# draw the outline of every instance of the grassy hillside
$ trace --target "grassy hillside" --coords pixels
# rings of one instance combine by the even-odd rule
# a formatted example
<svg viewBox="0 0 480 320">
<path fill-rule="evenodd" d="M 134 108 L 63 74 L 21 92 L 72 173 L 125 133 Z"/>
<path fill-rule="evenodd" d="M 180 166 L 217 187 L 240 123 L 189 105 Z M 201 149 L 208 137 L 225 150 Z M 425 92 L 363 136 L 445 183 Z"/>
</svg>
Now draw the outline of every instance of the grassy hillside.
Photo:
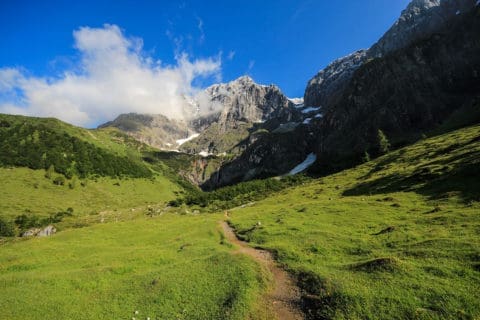
<svg viewBox="0 0 480 320">
<path fill-rule="evenodd" d="M 0 216 L 9 221 L 22 214 L 47 218 L 59 212 L 74 212 L 55 224 L 61 231 L 52 237 L 28 239 L 10 238 L 0 240 L 0 308 L 5 319 L 41 319 L 50 318 L 87 319 L 109 318 L 216 319 L 271 319 L 261 297 L 268 286 L 269 275 L 250 259 L 237 254 L 221 235 L 218 223 L 226 209 L 239 236 L 256 246 L 272 251 L 277 260 L 296 276 L 302 290 L 304 306 L 310 319 L 477 319 L 480 315 L 480 124 L 424 140 L 349 170 L 316 180 L 298 178 L 249 182 L 207 193 L 192 191 L 184 197 L 175 199 L 184 189 L 171 179 L 170 165 L 177 171 L 186 159 L 163 159 L 153 156 L 146 165 L 152 172 L 165 170 L 169 178 L 159 174 L 151 178 L 124 178 L 100 177 L 77 180 L 76 186 L 55 185 L 43 170 L 20 168 L 0 168 L 3 189 L 0 198 Z M 101 140 L 111 144 L 111 132 L 94 131 L 99 148 Z M 142 154 L 131 146 L 122 151 L 119 144 L 117 154 L 132 152 L 139 162 Z M 167 207 L 166 203 L 173 199 L 186 201 L 178 208 Z M 221 213 L 199 214 L 220 209 Z"/>
<path fill-rule="evenodd" d="M 82 177 L 94 175 L 117 177 L 118 176 L 143 177 L 150 177 L 152 174 L 148 167 L 141 161 L 139 150 L 146 147 L 114 129 L 93 131 L 72 126 L 55 119 L 29 117 L 5 115 L 0 114 L 0 166 L 21 166 L 33 169 L 46 169 L 53 165 L 56 172 L 61 173 L 68 177 L 75 175 Z"/>
<path fill-rule="evenodd" d="M 304 292 L 304 301 L 311 319 L 476 319 L 480 316 L 480 127 L 478 125 L 422 141 L 355 168 L 287 190 L 251 206 L 230 210 L 231 221 L 239 235 L 255 246 L 266 248 L 274 252 L 278 260 L 296 275 Z"/>
<path fill-rule="evenodd" d="M 62 225 L 60 219 L 47 219 L 69 208 L 73 209 L 73 217 L 69 212 L 69 221 L 88 215 L 97 218 L 100 214 L 121 209 L 141 207 L 150 204 L 165 203 L 175 198 L 177 193 L 190 186 L 172 173 L 173 169 L 162 162 L 148 163 L 143 160 L 145 153 L 155 150 L 131 138 L 115 129 L 87 130 L 67 124 L 55 119 L 4 115 L 0 115 L 0 178 L 2 182 L 2 191 L 0 195 L 0 218 L 8 223 L 23 215 L 34 220 L 27 223 L 17 224 L 17 233 L 29 227 L 46 225 L 52 222 Z"/>
<path fill-rule="evenodd" d="M 70 207 L 74 209 L 77 216 L 97 214 L 104 211 L 141 206 L 169 201 L 175 197 L 174 192 L 181 190 L 177 185 L 160 175 L 150 179 L 114 179 L 106 177 L 86 180 L 78 180 L 73 189 L 67 185 L 56 185 L 49 179 L 45 178 L 45 170 L 33 170 L 26 168 L 16 168 L 10 169 L 0 168 L 0 178 L 2 182 L 2 192 L 0 196 L 0 216 L 9 218 L 13 218 L 24 213 L 41 216 L 45 216 Z"/>
<path fill-rule="evenodd" d="M 245 319 L 256 303 L 255 299 L 265 285 L 264 275 L 257 265 L 247 257 L 230 254 L 231 248 L 224 244 L 217 228 L 218 216 L 183 216 L 167 214 L 151 218 L 138 217 L 133 221 L 101 224 L 86 228 L 66 230 L 50 238 L 41 238 L 10 243 L 0 246 L 0 305 L 2 319 L 115 319 L 145 319 L 149 317 L 153 319 Z"/>
</svg>

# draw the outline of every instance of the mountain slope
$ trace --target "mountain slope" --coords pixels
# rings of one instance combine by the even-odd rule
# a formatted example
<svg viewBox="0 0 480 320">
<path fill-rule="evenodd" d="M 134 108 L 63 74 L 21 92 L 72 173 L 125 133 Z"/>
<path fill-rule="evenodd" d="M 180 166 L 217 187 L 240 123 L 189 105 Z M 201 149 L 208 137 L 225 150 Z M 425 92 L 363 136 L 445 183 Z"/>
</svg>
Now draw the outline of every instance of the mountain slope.
<svg viewBox="0 0 480 320">
<path fill-rule="evenodd" d="M 208 117 L 207 123 L 204 118 L 192 121 L 192 125 L 200 132 L 200 136 L 181 146 L 180 150 L 190 153 L 197 153 L 201 152 L 217 154 L 228 153 L 239 154 L 242 148 L 238 144 L 249 136 L 255 129 L 251 130 L 255 125 L 263 123 L 271 119 L 281 119 L 281 121 L 288 122 L 298 116 L 293 104 L 286 96 L 282 94 L 279 88 L 273 85 L 267 86 L 256 84 L 249 76 L 244 76 L 226 84 L 214 85 L 206 89 L 203 98 L 209 102 L 202 102 L 213 106 L 221 111 Z"/>
<path fill-rule="evenodd" d="M 278 261 L 296 275 L 303 292 L 303 305 L 309 319 L 472 319 L 480 317 L 480 239 L 479 235 L 480 221 L 480 126 L 476 125 L 422 141 L 352 169 L 306 183 L 270 196 L 267 199 L 229 210 L 230 221 L 239 236 L 250 242 L 252 246 L 266 249 L 273 252 Z"/>
<path fill-rule="evenodd" d="M 322 159 L 321 165 L 339 164 L 343 161 L 357 161 L 365 151 L 377 154 L 377 130 L 381 128 L 395 145 L 402 145 L 416 139 L 422 134 L 434 129 L 446 121 L 456 110 L 478 108 L 478 97 L 480 97 L 480 43 L 477 38 L 480 31 L 480 7 L 472 11 L 455 16 L 437 33 L 408 47 L 371 61 L 359 68 L 346 88 L 342 98 L 333 106 L 327 110 L 317 124 L 318 135 L 317 150 Z M 470 123 L 480 119 L 471 118 Z"/>
<path fill-rule="evenodd" d="M 24 166 L 33 169 L 46 169 L 53 165 L 56 171 L 70 177 L 74 175 L 85 177 L 93 175 L 112 176 L 150 177 L 152 174 L 150 170 L 141 160 L 138 150 L 147 147 L 117 131 L 103 132 L 99 133 L 75 127 L 54 119 L 33 118 L 20 116 L 0 115 L 0 166 Z"/>
<path fill-rule="evenodd" d="M 336 60 L 322 70 L 310 80 L 305 91 L 304 99 L 306 106 L 321 106 L 328 109 L 331 105 L 338 102 L 338 98 L 346 87 L 354 72 L 357 69 L 363 64 L 371 59 L 382 57 L 392 52 L 409 46 L 419 40 L 428 37 L 432 34 L 443 28 L 448 21 L 458 15 L 469 11 L 476 6 L 476 0 L 413 0 L 402 13 L 400 17 L 390 29 L 368 50 L 361 50 L 346 57 Z"/>
<path fill-rule="evenodd" d="M 184 121 L 168 119 L 168 118 L 162 115 L 150 115 L 132 114 L 122 114 L 112 121 L 99 126 L 99 128 L 105 128 L 114 127 L 131 136 L 141 142 L 160 149 L 165 149 L 169 150 L 178 148 L 178 144 L 177 141 L 188 137 L 193 133 L 193 129 L 189 128 L 188 124 Z"/>
</svg>

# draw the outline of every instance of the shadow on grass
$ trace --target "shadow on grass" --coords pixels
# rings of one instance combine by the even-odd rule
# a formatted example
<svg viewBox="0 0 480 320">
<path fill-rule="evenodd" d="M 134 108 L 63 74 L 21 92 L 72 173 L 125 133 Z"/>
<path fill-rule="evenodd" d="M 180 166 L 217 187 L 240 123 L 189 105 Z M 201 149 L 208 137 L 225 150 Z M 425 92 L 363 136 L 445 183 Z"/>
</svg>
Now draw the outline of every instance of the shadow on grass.
<svg viewBox="0 0 480 320">
<path fill-rule="evenodd" d="M 368 195 L 381 194 L 404 191 L 413 191 L 428 197 L 429 199 L 436 200 L 457 196 L 466 203 L 473 201 L 480 201 L 480 151 L 469 151 L 462 154 L 442 159 L 434 158 L 432 161 L 419 166 L 414 171 L 403 174 L 397 172 L 380 177 L 376 179 L 358 184 L 342 193 L 345 196 Z M 393 161 L 393 157 L 390 156 L 375 167 L 363 178 L 372 177 L 374 173 L 379 171 L 390 162 Z M 438 150 L 434 156 L 445 154 L 451 150 Z"/>
</svg>

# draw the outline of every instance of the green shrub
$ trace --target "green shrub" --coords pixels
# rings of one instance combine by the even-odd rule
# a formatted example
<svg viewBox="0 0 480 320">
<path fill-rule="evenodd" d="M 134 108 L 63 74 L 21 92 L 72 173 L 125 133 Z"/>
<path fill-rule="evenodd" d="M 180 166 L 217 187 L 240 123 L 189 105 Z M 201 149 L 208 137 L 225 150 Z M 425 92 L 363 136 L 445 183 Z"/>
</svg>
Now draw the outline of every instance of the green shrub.
<svg viewBox="0 0 480 320">
<path fill-rule="evenodd" d="M 39 217 L 35 215 L 29 214 L 23 214 L 18 216 L 17 216 L 14 221 L 14 222 L 21 231 L 31 228 L 41 226 L 41 222 Z"/>
<path fill-rule="evenodd" d="M 46 171 L 45 176 L 45 178 L 50 179 L 52 178 L 54 173 L 55 173 L 54 165 L 52 165 L 54 164 L 50 165 Z"/>
<path fill-rule="evenodd" d="M 14 226 L 12 222 L 0 217 L 0 237 L 11 237 L 15 236 L 15 230 Z"/>
<path fill-rule="evenodd" d="M 61 176 L 57 176 L 53 181 L 54 184 L 57 185 L 62 186 L 64 185 L 66 181 L 65 177 Z"/>
</svg>

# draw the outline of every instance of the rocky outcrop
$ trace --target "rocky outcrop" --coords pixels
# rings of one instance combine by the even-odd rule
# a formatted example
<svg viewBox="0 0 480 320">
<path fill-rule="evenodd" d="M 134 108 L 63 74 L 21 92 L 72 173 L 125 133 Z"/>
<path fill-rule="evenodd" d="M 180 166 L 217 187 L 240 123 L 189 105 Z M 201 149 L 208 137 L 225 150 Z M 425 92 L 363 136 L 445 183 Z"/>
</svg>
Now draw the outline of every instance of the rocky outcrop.
<svg viewBox="0 0 480 320">
<path fill-rule="evenodd" d="M 207 181 L 201 185 L 202 188 L 208 190 L 256 178 L 264 178 L 274 176 L 282 175 L 288 172 L 304 160 L 307 154 L 312 150 L 314 143 L 314 136 L 309 134 L 307 127 L 303 126 L 299 126 L 294 130 L 284 133 L 261 132 L 251 136 L 253 138 L 250 145 L 246 148 L 240 156 L 226 163 L 213 173 Z"/>
<path fill-rule="evenodd" d="M 21 235 L 21 237 L 34 237 L 32 236 L 39 237 L 43 237 L 50 236 L 56 233 L 57 230 L 56 229 L 53 225 L 50 225 L 43 228 L 33 228 L 23 232 Z"/>
<path fill-rule="evenodd" d="M 329 68 L 321 72 L 316 85 L 325 90 L 318 98 L 328 103 L 320 109 L 319 117 L 312 117 L 310 126 L 292 125 L 293 130 L 276 130 L 263 136 L 247 148 L 240 157 L 226 164 L 203 185 L 206 189 L 258 177 L 272 176 L 288 172 L 295 165 L 301 162 L 313 148 L 319 158 L 314 168 L 320 173 L 340 169 L 357 163 L 366 150 L 375 155 L 378 129 L 382 129 L 394 145 L 409 143 L 419 138 L 421 134 L 439 126 L 461 107 L 468 104 L 480 95 L 480 43 L 479 39 L 480 9 L 455 14 L 441 26 L 436 26 L 436 33 L 421 33 L 425 38 L 414 41 L 406 47 L 372 59 L 368 57 L 368 52 L 360 52 L 331 64 Z M 403 16 L 416 8 L 412 4 Z M 305 106 L 311 103 L 306 96 Z M 286 135 L 274 135 L 285 131 Z M 338 70 L 345 71 L 339 75 Z"/>
<path fill-rule="evenodd" d="M 142 142 L 160 149 L 174 150 L 178 148 L 177 140 L 188 138 L 191 134 L 195 133 L 194 129 L 190 128 L 185 121 L 170 119 L 162 115 L 154 115 L 130 113 L 128 114 L 122 114 L 112 121 L 99 126 L 99 128 L 115 127 Z"/>
<path fill-rule="evenodd" d="M 406 144 L 420 137 L 421 133 L 434 129 L 446 121 L 456 110 L 472 103 L 480 94 L 480 6 L 471 11 L 454 16 L 440 29 L 434 34 L 407 47 L 366 63 L 358 69 L 346 88 L 342 98 L 324 114 L 323 119 L 317 123 L 318 131 L 317 151 L 324 167 L 342 163 L 351 164 L 358 160 L 365 150 L 376 153 L 377 129 L 384 131 L 392 143 L 398 145 Z"/>
<path fill-rule="evenodd" d="M 236 154 L 240 153 L 243 149 L 241 142 L 246 139 L 253 132 L 261 128 L 261 124 L 273 119 L 282 122 L 287 122 L 300 117 L 299 111 L 295 108 L 293 103 L 281 92 L 279 88 L 273 85 L 266 86 L 257 84 L 248 76 L 243 76 L 229 83 L 214 85 L 206 89 L 202 97 L 197 98 L 200 104 L 206 104 L 211 110 L 222 109 L 218 113 L 192 120 L 192 127 L 201 132 L 199 137 L 182 145 L 181 150 L 190 153 L 196 153 L 203 152 L 211 154 L 231 153 Z"/>
<path fill-rule="evenodd" d="M 470 11 L 476 4 L 476 0 L 413 0 L 402 13 L 400 17 L 388 31 L 384 34 L 380 40 L 369 49 L 368 54 L 368 58 L 381 57 L 393 51 L 409 46 L 417 40 L 425 38 L 441 29 L 451 19 L 457 15 Z"/>
<path fill-rule="evenodd" d="M 304 100 L 305 106 L 328 106 L 336 102 L 343 92 L 343 90 L 350 80 L 355 70 L 366 61 L 367 50 L 360 50 L 347 56 L 334 61 L 309 81 L 305 93 Z"/>
<path fill-rule="evenodd" d="M 381 39 L 368 50 L 364 50 L 358 51 L 346 57 L 336 60 L 312 78 L 309 82 L 305 91 L 304 101 L 307 106 L 321 106 L 327 109 L 331 106 L 336 103 L 351 79 L 355 71 L 364 63 L 372 59 L 382 57 L 390 53 L 410 45 L 433 34 L 443 27 L 451 18 L 471 10 L 476 4 L 476 0 L 413 0 L 403 12 L 400 17 L 390 29 L 383 35 Z"/>
</svg>

